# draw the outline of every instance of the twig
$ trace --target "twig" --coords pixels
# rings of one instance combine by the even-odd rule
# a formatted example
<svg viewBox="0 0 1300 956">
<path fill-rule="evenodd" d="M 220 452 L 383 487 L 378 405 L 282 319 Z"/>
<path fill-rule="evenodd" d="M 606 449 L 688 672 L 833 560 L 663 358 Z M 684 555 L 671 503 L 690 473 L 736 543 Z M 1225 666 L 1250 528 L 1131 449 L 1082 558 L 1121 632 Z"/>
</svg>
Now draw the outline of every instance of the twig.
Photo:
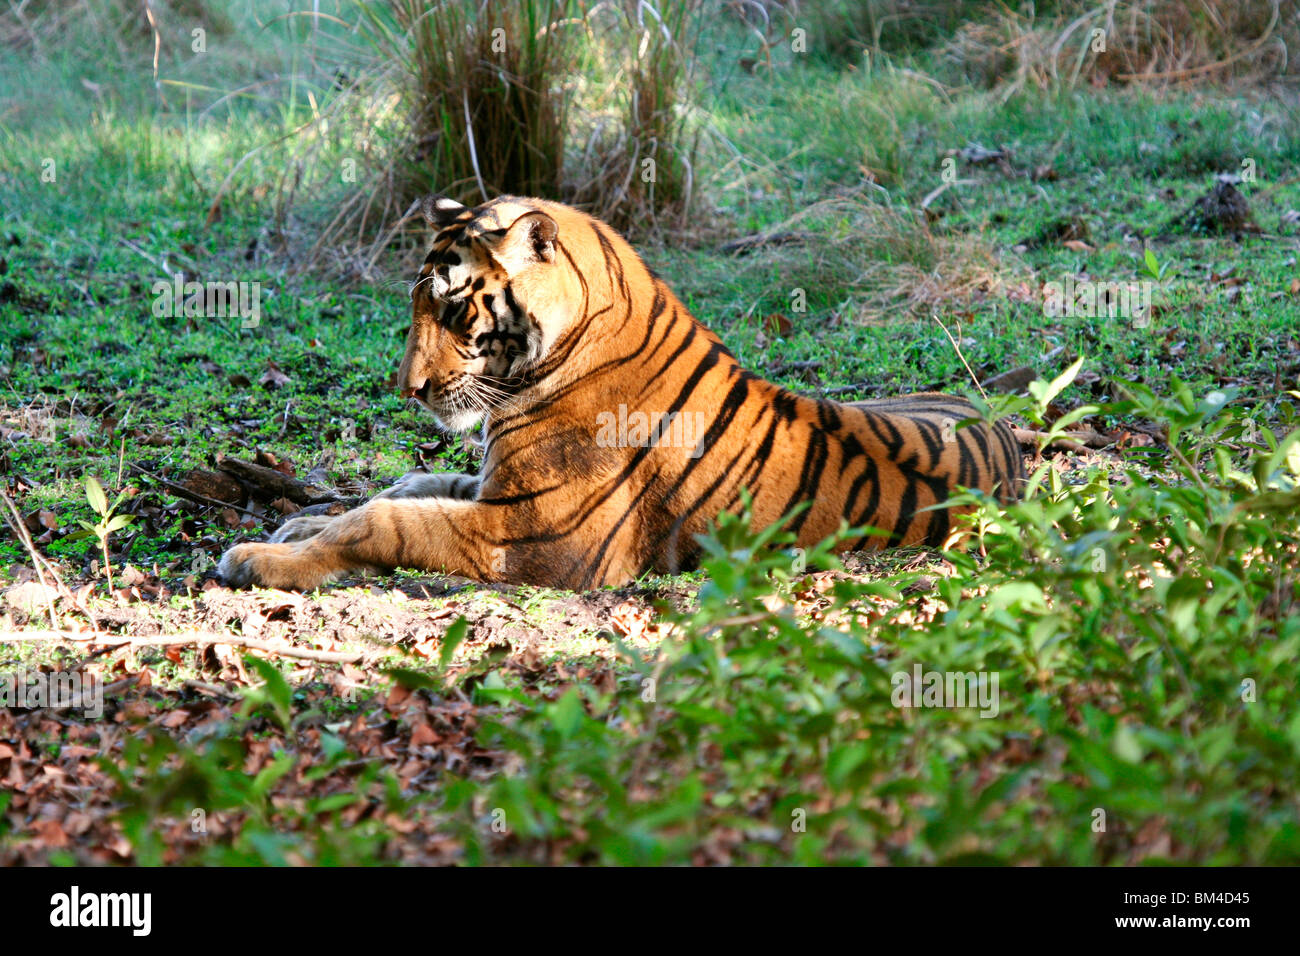
<svg viewBox="0 0 1300 956">
<path fill-rule="evenodd" d="M 816 237 L 813 233 L 801 231 L 778 231 L 776 232 L 751 234 L 731 240 L 719 246 L 719 251 L 727 253 L 745 254 L 764 247 L 776 247 L 807 242 Z"/>
<path fill-rule="evenodd" d="M 58 585 L 53 589 L 62 591 L 66 597 L 71 598 L 71 594 L 58 576 L 35 548 L 21 515 L 15 504 L 6 491 L 0 488 L 0 494 L 7 509 L 3 516 L 15 536 L 23 543 L 31 558 L 44 594 L 52 627 L 57 629 L 61 627 L 50 593 L 51 585 L 47 584 L 44 573 L 47 568 Z"/>
<path fill-rule="evenodd" d="M 1042 446 L 1044 451 L 1049 447 L 1057 447 L 1077 452 L 1081 452 L 1088 449 L 1101 449 L 1111 444 L 1111 440 L 1095 430 L 1088 429 L 1063 432 L 1053 438 L 1049 445 Z M 1037 447 L 1040 442 L 1048 437 L 1048 432 L 1013 426 L 1011 430 L 1016 440 L 1023 446 Z"/>
<path fill-rule="evenodd" d="M 470 156 L 478 186 L 484 202 L 489 199 L 480 171 L 468 100 L 467 90 L 462 89 L 462 99 Z"/>
<path fill-rule="evenodd" d="M 768 376 L 774 377 L 789 374 L 793 372 L 799 372 L 818 371 L 824 364 L 818 360 L 807 360 L 805 361 L 798 361 L 780 362 L 766 369 Z"/>
<path fill-rule="evenodd" d="M 962 362 L 976 387 L 980 392 L 981 396 L 987 401 L 988 397 L 979 380 L 967 362 L 958 343 L 944 324 L 937 316 L 931 316 L 944 332 L 953 346 L 959 358 Z"/>
<path fill-rule="evenodd" d="M 922 200 L 920 206 L 923 210 L 927 210 L 933 202 L 949 189 L 955 186 L 973 185 L 978 183 L 978 180 L 970 179 L 945 181 L 939 186 L 929 192 Z"/>
<path fill-rule="evenodd" d="M 239 481 L 256 495 L 260 495 L 268 500 L 286 498 L 299 505 L 311 505 L 338 501 L 340 497 L 336 493 L 318 488 L 298 479 L 289 477 L 274 469 L 218 454 L 216 458 L 216 467 Z"/>
<path fill-rule="evenodd" d="M 824 388 L 820 390 L 823 396 L 835 396 L 855 392 L 871 392 L 879 387 L 871 384 L 862 383 L 864 384 L 836 386 Z"/>
<path fill-rule="evenodd" d="M 290 418 L 290 412 L 292 404 L 292 398 L 286 402 L 286 406 L 282 418 L 282 425 L 278 437 L 283 438 L 287 431 Z"/>
<path fill-rule="evenodd" d="M 209 696 L 222 698 L 228 700 L 238 700 L 238 696 L 230 693 L 228 690 L 217 685 L 193 679 L 188 679 L 183 682 L 183 687 L 187 688 Z"/>
<path fill-rule="evenodd" d="M 152 66 L 153 80 L 160 99 L 161 99 L 161 91 L 159 87 L 159 74 L 160 34 L 150 0 L 145 0 L 144 6 L 147 19 L 152 32 L 154 43 Z"/>
<path fill-rule="evenodd" d="M 96 697 L 94 692 L 86 689 L 65 704 L 49 704 L 37 709 L 54 711 L 81 709 L 91 703 L 86 699 Z M 112 695 L 124 690 L 138 682 L 138 674 L 116 681 L 98 688 L 98 693 L 103 696 Z"/>
<path fill-rule="evenodd" d="M 119 244 L 133 251 L 151 263 L 164 274 L 171 274 L 167 266 L 165 260 L 161 260 L 146 251 L 134 242 L 124 237 L 119 237 Z"/>
<path fill-rule="evenodd" d="M 214 632 L 202 632 L 152 637 L 136 637 L 63 631 L 24 631 L 20 632 L 0 632 L 0 643 L 55 642 L 140 647 L 197 644 L 224 644 L 264 651 L 282 656 L 331 663 L 355 663 L 363 658 L 362 652 L 335 652 L 301 648 L 286 644 Z"/>
</svg>

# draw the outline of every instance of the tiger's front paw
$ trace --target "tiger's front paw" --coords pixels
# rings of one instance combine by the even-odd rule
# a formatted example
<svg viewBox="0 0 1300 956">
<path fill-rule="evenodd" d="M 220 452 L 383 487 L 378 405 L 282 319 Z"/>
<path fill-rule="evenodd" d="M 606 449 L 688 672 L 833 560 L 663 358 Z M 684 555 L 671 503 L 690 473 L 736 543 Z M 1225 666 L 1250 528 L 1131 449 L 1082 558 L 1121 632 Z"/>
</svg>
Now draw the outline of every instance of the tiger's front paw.
<svg viewBox="0 0 1300 956">
<path fill-rule="evenodd" d="M 293 545 L 284 543 L 249 543 L 235 546 L 224 554 L 217 569 L 223 583 L 234 588 L 257 586 L 287 590 L 309 590 L 321 584 L 331 576 L 328 570 L 308 558 Z"/>
</svg>

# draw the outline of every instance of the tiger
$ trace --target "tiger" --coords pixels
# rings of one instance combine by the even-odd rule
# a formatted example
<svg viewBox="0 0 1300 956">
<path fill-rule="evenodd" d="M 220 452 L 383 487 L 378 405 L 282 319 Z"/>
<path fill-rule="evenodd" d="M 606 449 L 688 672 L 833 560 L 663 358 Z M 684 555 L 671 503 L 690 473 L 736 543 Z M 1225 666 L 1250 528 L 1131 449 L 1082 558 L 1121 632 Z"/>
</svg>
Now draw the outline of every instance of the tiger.
<svg viewBox="0 0 1300 956">
<path fill-rule="evenodd" d="M 415 472 L 356 509 L 334 516 L 289 519 L 268 541 L 238 544 L 222 555 L 217 574 L 227 585 L 309 590 L 349 572 L 409 569 L 460 576 L 482 582 L 583 590 L 627 584 L 647 573 L 676 574 L 699 566 L 701 542 L 721 513 L 749 511 L 754 529 L 784 521 L 788 540 L 805 549 L 846 527 L 864 532 L 842 550 L 943 545 L 960 510 L 940 507 L 962 486 L 1011 502 L 1019 496 L 1025 473 L 1017 441 L 1005 423 L 984 424 L 968 400 L 933 392 L 847 403 L 797 395 L 744 369 L 719 337 L 694 318 L 668 286 L 612 227 L 580 210 L 549 200 L 504 196 L 470 207 L 440 195 L 419 204 L 434 240 L 411 288 L 411 322 L 396 384 L 448 432 L 471 433 L 482 427 L 483 460 L 478 475 Z"/>
</svg>

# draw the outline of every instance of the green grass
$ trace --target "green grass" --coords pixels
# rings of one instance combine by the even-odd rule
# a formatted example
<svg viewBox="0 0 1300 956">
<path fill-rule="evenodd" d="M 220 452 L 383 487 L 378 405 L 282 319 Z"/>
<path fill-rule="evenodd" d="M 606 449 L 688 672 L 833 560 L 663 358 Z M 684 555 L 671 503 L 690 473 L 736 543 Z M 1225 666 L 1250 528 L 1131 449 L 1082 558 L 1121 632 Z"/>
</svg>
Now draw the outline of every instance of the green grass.
<svg viewBox="0 0 1300 956">
<path fill-rule="evenodd" d="M 696 188 L 707 204 L 698 230 L 642 251 L 700 319 L 718 331 L 747 366 L 794 388 L 855 398 L 927 389 L 973 391 L 967 363 L 980 379 L 1026 364 L 1049 380 L 1082 355 L 1084 373 L 1059 396 L 1061 409 L 1101 402 L 1100 421 L 1149 427 L 1186 456 L 1054 462 L 1069 477 L 985 528 L 973 551 L 887 556 L 854 573 L 805 578 L 779 546 L 725 523 L 705 575 L 637 582 L 650 595 L 700 595 L 683 610 L 660 609 L 658 635 L 623 641 L 598 615 L 570 624 L 572 594 L 468 587 L 418 605 L 432 615 L 451 602 L 471 620 L 513 615 L 546 637 L 539 672 L 511 661 L 475 669 L 486 639 L 461 646 L 452 673 L 393 649 L 379 664 L 414 668 L 435 683 L 420 705 L 453 721 L 472 703 L 479 757 L 410 786 L 389 762 L 351 777 L 364 733 L 330 727 L 360 714 L 407 740 L 418 722 L 383 703 L 394 682 L 376 667 L 354 705 L 324 679 L 285 666 L 279 717 L 273 701 L 186 741 L 139 726 L 113 792 L 114 812 L 137 843 L 133 861 L 201 862 L 803 862 L 1284 863 L 1300 858 L 1294 771 L 1300 752 L 1293 697 L 1298 653 L 1294 461 L 1250 472 L 1297 423 L 1300 242 L 1286 211 L 1300 208 L 1300 114 L 1293 98 L 1205 91 L 1178 95 L 1106 90 L 1048 95 L 944 88 L 920 77 L 925 56 L 853 69 L 775 49 L 775 72 L 738 70 L 750 36 L 723 21 L 700 40 L 708 94 Z M 402 355 L 410 264 L 396 254 L 382 263 L 384 280 L 349 284 L 287 268 L 314 238 L 300 221 L 275 222 L 272 202 L 297 154 L 284 136 L 330 95 L 329 75 L 312 72 L 303 22 L 242 23 L 204 59 L 169 46 L 162 104 L 139 48 L 120 72 L 68 45 L 0 67 L 0 461 L 24 513 L 49 508 L 66 531 L 91 518 L 83 478 L 137 487 L 140 519 L 113 537 L 114 565 L 158 566 L 175 593 L 155 613 L 168 626 L 203 603 L 183 587 L 199 539 L 214 553 L 240 537 L 209 510 L 183 511 L 149 480 L 118 476 L 120 459 L 170 477 L 261 449 L 291 460 L 301 474 L 332 452 L 331 480 L 376 489 L 410 468 L 433 427 L 385 385 Z M 1101 282 L 1140 279 L 1144 234 L 1164 273 L 1152 323 L 1045 315 L 1040 287 L 1083 272 Z M 151 289 L 164 265 L 209 279 L 260 282 L 267 293 L 257 329 L 229 319 L 154 318 Z M 932 671 L 999 674 L 1005 704 L 989 719 L 970 709 L 896 707 L 891 677 L 917 663 Z M 1225 170 L 1255 170 L 1242 187 L 1266 236 L 1207 237 L 1163 229 Z M 322 788 L 273 804 L 288 764 L 252 785 L 243 767 L 255 739 L 319 771 Z M 238 822 L 221 840 L 165 846 L 158 836 L 200 805 Z M 71 582 L 91 582 L 97 544 L 60 534 L 42 548 Z M 970 143 L 1010 148 L 1010 168 L 953 166 L 960 182 L 919 208 L 944 182 L 945 160 Z M 809 232 L 806 241 L 737 257 L 719 252 L 715 238 L 781 229 Z M 161 687 L 216 678 L 197 653 L 174 660 L 140 651 Z M 392 821 L 409 818 L 447 842 L 446 857 L 412 859 Z M 6 670 L 69 665 L 79 654 L 35 645 L 4 649 Z M 1023 243 L 1070 216 L 1086 222 L 1088 249 Z M 12 583 L 29 559 L 7 533 L 0 541 L 0 573 Z M 367 823 L 350 830 L 329 798 L 353 789 Z M 457 440 L 441 451 L 440 467 L 472 470 L 472 453 Z M 290 378 L 278 389 L 259 384 L 272 361 Z M 340 601 L 380 602 L 364 587 L 341 592 Z M 1230 272 L 1250 282 L 1236 291 L 1210 277 Z M 1204 398 L 1218 390 L 1230 400 L 1209 416 Z M 40 182 L 43 158 L 55 159 L 57 180 Z M 399 572 L 384 589 L 429 580 Z M 792 320 L 788 335 L 773 333 L 774 312 Z M 496 809 L 509 824 L 503 833 L 484 824 Z M 645 677 L 656 672 L 658 696 L 644 700 Z M 317 641 L 321 622 L 293 634 Z M 319 163 L 345 155 L 331 142 Z"/>
</svg>

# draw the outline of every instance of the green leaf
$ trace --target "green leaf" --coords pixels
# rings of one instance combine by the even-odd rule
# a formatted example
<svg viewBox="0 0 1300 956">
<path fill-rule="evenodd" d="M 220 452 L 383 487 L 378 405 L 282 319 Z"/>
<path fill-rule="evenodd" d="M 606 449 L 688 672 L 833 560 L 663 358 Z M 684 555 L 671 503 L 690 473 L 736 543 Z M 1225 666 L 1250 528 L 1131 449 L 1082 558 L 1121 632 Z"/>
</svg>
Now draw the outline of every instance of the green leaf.
<svg viewBox="0 0 1300 956">
<path fill-rule="evenodd" d="M 93 510 L 101 516 L 106 516 L 108 511 L 107 499 L 103 488 L 94 476 L 87 476 L 85 488 L 87 498 Z"/>
<path fill-rule="evenodd" d="M 1038 403 L 1041 409 L 1046 409 L 1056 396 L 1072 383 L 1080 370 L 1085 358 L 1081 356 L 1062 373 L 1046 385 L 1040 379 L 1030 383 L 1028 389 Z"/>
<path fill-rule="evenodd" d="M 445 669 L 451 662 L 458 647 L 462 643 L 468 632 L 468 621 L 462 614 L 448 628 L 442 640 L 439 652 L 438 665 L 440 671 Z"/>
<path fill-rule="evenodd" d="M 988 595 L 988 608 L 990 612 L 1011 607 L 1017 604 L 1024 609 L 1046 611 L 1046 603 L 1042 589 L 1036 584 L 1029 582 L 1008 582 L 991 590 Z"/>
<path fill-rule="evenodd" d="M 106 534 L 116 531 L 129 524 L 134 519 L 134 515 L 124 515 L 115 515 L 106 525 L 105 530 Z"/>
<path fill-rule="evenodd" d="M 251 785 L 251 792 L 258 796 L 263 796 L 283 777 L 292 769 L 298 759 L 291 753 L 280 753 L 273 762 L 261 769 L 254 778 Z"/>
<path fill-rule="evenodd" d="M 1144 262 L 1147 273 L 1154 278 L 1160 278 L 1160 271 L 1158 262 L 1152 250 L 1148 247 L 1144 252 Z"/>
<path fill-rule="evenodd" d="M 586 715 L 581 699 L 576 690 L 570 689 L 558 701 L 546 708 L 552 724 L 563 739 L 568 739 L 577 731 Z"/>
<path fill-rule="evenodd" d="M 1112 743 L 1112 748 L 1115 755 L 1121 760 L 1127 763 L 1134 764 L 1140 763 L 1144 756 L 1143 749 L 1134 732 L 1128 725 L 1122 724 L 1116 728 Z"/>
<path fill-rule="evenodd" d="M 855 770 L 867 762 L 871 756 L 871 748 L 866 744 L 859 741 L 835 747 L 830 753 L 826 763 L 826 777 L 831 786 L 838 789 L 843 787 Z"/>
<path fill-rule="evenodd" d="M 251 654 L 244 657 L 246 665 L 256 671 L 265 682 L 262 687 L 254 689 L 247 693 L 245 698 L 250 710 L 255 710 L 263 702 L 269 703 L 275 719 L 286 731 L 290 728 L 292 716 L 292 690 L 279 670 L 269 662 Z"/>
<path fill-rule="evenodd" d="M 1294 476 L 1300 479 L 1300 429 L 1287 434 L 1270 455 L 1258 459 L 1266 464 L 1261 468 L 1257 468 L 1256 475 L 1261 479 L 1261 483 L 1270 479 L 1284 468 Z"/>
<path fill-rule="evenodd" d="M 1094 405 L 1083 405 L 1066 413 L 1054 422 L 1052 428 L 1053 434 L 1064 431 L 1071 425 L 1100 411 L 1100 406 Z"/>
<path fill-rule="evenodd" d="M 405 668 L 393 667 L 383 669 L 382 673 L 391 678 L 401 687 L 412 690 L 427 689 L 440 689 L 441 685 L 434 677 L 422 672 Z"/>
<path fill-rule="evenodd" d="M 360 800 L 360 795 L 355 793 L 338 793 L 329 795 L 313 802 L 313 810 L 317 813 L 328 813 L 348 807 Z"/>
</svg>

